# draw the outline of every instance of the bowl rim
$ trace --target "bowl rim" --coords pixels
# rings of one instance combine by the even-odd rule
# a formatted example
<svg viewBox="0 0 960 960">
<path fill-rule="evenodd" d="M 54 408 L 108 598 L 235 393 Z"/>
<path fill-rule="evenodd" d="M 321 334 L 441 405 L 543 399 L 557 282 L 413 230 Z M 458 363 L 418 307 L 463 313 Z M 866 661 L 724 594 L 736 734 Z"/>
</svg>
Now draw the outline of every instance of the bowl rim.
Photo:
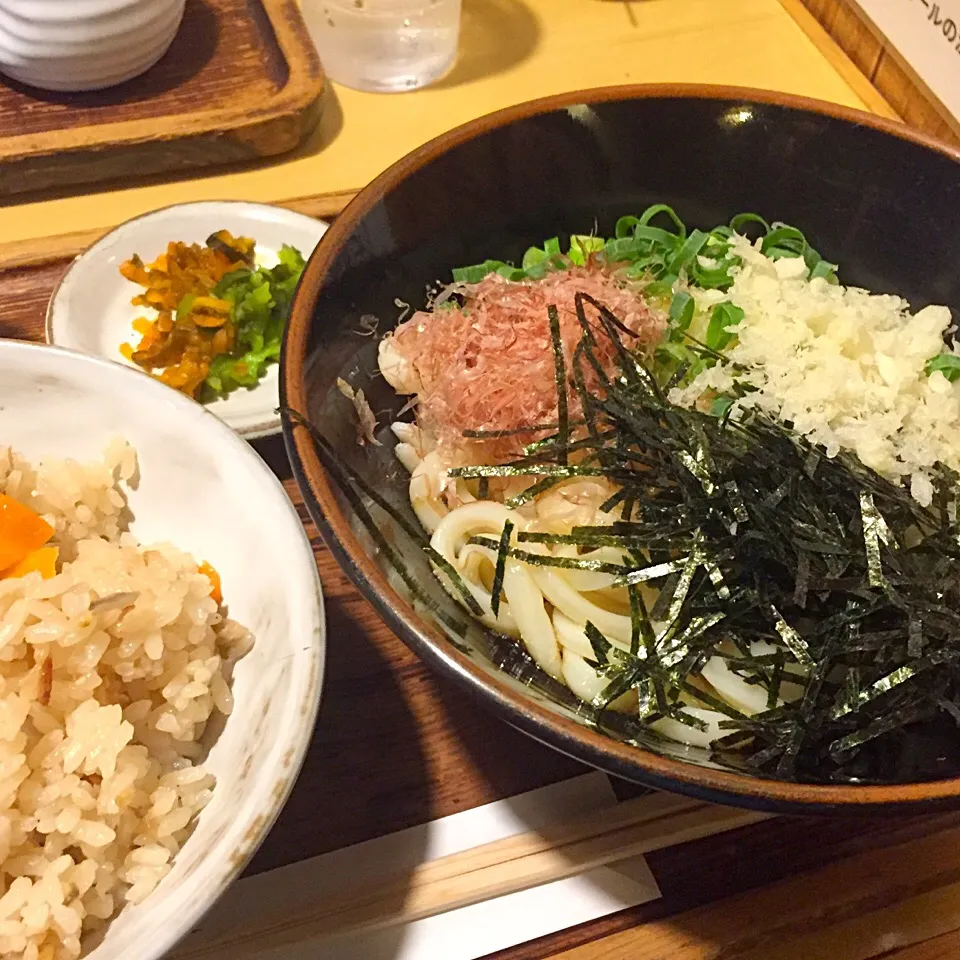
<svg viewBox="0 0 960 960">
<path fill-rule="evenodd" d="M 249 443 L 205 407 L 182 394 L 134 370 L 101 357 L 55 345 L 17 339 L 0 339 L 0 354 L 10 354 L 18 359 L 22 367 L 27 367 L 33 354 L 57 354 L 66 362 L 99 370 L 105 378 L 131 379 L 136 389 L 156 396 L 159 406 L 179 408 L 196 424 L 205 424 L 202 429 L 219 433 L 222 441 L 234 447 L 238 460 L 245 461 L 248 471 L 259 471 L 277 493 L 276 507 L 288 514 L 294 531 L 299 528 L 300 554 L 309 568 L 306 577 L 312 589 L 303 602 L 311 606 L 312 635 L 304 640 L 305 650 L 309 649 L 310 670 L 298 700 L 289 710 L 295 714 L 296 723 L 291 728 L 290 743 L 267 801 L 253 815 L 242 843 L 229 852 L 229 857 L 211 863 L 209 882 L 198 897 L 193 898 L 179 925 L 172 926 L 142 950 L 141 960 L 158 960 L 176 946 L 213 907 L 239 877 L 271 831 L 291 795 L 314 737 L 325 680 L 328 638 L 324 596 L 312 546 L 294 505 L 277 476 Z M 146 910 L 150 908 L 149 896 L 143 903 Z M 297 561 L 297 555 L 291 551 L 291 562 Z M 186 849 L 192 837 L 181 848 Z"/>
<path fill-rule="evenodd" d="M 320 229 L 317 245 L 331 226 L 328 220 L 312 216 L 279 204 L 231 198 L 183 201 L 169 204 L 137 214 L 105 230 L 80 252 L 74 256 L 53 287 L 44 313 L 44 335 L 46 344 L 82 353 L 87 352 L 65 345 L 54 336 L 54 321 L 58 308 L 64 313 L 68 308 L 61 298 L 69 294 L 90 261 L 105 255 L 105 248 L 115 241 L 118 234 L 134 229 L 143 222 L 161 218 L 183 211 L 195 210 L 199 217 L 207 212 L 214 214 L 218 208 L 228 208 L 242 215 L 245 209 L 253 214 L 258 210 L 272 211 L 290 222 L 307 222 Z M 281 420 L 274 410 L 264 414 L 261 419 L 247 425 L 234 426 L 228 419 L 215 414 L 216 418 L 227 424 L 237 435 L 249 441 L 277 435 L 281 432 Z M 86 354 L 124 366 L 128 365 L 102 354 Z M 262 382 L 252 389 L 261 389 Z"/>
<path fill-rule="evenodd" d="M 393 631 L 432 667 L 448 675 L 462 689 L 481 699 L 500 717 L 541 742 L 614 775 L 711 802 L 728 803 L 768 812 L 812 814 L 907 812 L 956 804 L 960 797 L 960 775 L 941 780 L 885 785 L 822 785 L 753 778 L 743 774 L 703 767 L 616 741 L 597 730 L 557 714 L 514 689 L 495 673 L 488 673 L 455 648 L 439 628 L 427 623 L 389 584 L 385 575 L 367 554 L 340 507 L 306 428 L 290 419 L 286 409 L 306 411 L 305 364 L 314 308 L 332 263 L 359 222 L 393 188 L 450 149 L 513 122 L 576 105 L 628 100 L 670 99 L 742 101 L 818 114 L 875 130 L 934 151 L 960 164 L 960 150 L 898 122 L 856 109 L 807 97 L 736 86 L 670 83 L 608 86 L 554 95 L 511 106 L 467 122 L 435 138 L 401 158 L 360 191 L 335 220 L 306 266 L 284 337 L 280 385 L 282 426 L 288 457 L 310 513 L 345 572 Z"/>
</svg>

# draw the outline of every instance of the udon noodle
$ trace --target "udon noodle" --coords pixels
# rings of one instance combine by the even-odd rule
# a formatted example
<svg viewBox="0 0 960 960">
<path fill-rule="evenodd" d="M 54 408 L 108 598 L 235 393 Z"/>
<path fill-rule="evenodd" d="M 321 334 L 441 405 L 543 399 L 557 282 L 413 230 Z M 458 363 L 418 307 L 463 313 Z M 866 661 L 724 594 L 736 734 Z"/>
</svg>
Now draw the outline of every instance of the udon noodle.
<svg viewBox="0 0 960 960">
<path fill-rule="evenodd" d="M 540 565 L 512 557 L 506 558 L 499 606 L 494 613 L 492 592 L 498 551 L 472 540 L 479 537 L 499 539 L 508 521 L 512 525 L 511 544 L 531 553 L 619 564 L 628 561 L 622 550 L 608 546 L 585 551 L 573 544 L 518 543 L 517 533 L 568 534 L 576 527 L 609 525 L 619 519 L 621 508 L 601 509 L 616 491 L 616 486 L 602 477 L 578 477 L 565 480 L 512 510 L 502 502 L 531 485 L 529 476 L 490 481 L 487 498 L 479 499 L 476 482 L 447 476 L 453 466 L 467 466 L 465 462 L 450 463 L 415 424 L 397 421 L 392 428 L 398 440 L 396 456 L 410 472 L 409 493 L 411 505 L 423 527 L 431 534 L 431 546 L 453 565 L 482 610 L 479 620 L 492 631 L 518 640 L 542 670 L 565 685 L 580 699 L 592 704 L 601 699 L 610 680 L 595 664 L 595 651 L 584 627 L 592 623 L 612 645 L 629 652 L 632 630 L 628 589 L 614 584 L 615 574 Z M 710 657 L 701 670 L 700 683 L 748 716 L 767 710 L 767 690 L 760 684 L 748 682 L 731 669 L 723 657 Z M 727 716 L 688 700 L 683 709 L 704 723 L 707 729 L 697 729 L 665 716 L 650 726 L 669 738 L 704 747 L 730 731 L 720 729 Z M 607 706 L 628 714 L 637 710 L 637 693 L 631 690 Z M 781 685 L 781 696 L 799 695 L 800 686 L 786 682 Z M 462 602 L 460 594 L 439 571 L 437 575 L 453 598 Z M 655 604 L 656 590 L 641 584 L 649 608 Z M 757 642 L 750 652 L 758 657 L 775 649 Z"/>
</svg>

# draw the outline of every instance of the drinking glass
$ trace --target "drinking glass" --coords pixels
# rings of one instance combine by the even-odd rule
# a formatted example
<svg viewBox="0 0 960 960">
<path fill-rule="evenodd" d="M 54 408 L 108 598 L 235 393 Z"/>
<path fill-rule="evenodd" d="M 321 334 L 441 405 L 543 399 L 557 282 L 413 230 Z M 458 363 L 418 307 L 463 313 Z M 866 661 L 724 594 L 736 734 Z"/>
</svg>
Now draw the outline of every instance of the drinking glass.
<svg viewBox="0 0 960 960">
<path fill-rule="evenodd" d="M 461 0 L 302 0 L 305 19 L 328 77 L 341 84 L 364 91 L 391 92 L 411 90 L 435 81 L 451 67 L 456 57 L 460 22 Z"/>
</svg>

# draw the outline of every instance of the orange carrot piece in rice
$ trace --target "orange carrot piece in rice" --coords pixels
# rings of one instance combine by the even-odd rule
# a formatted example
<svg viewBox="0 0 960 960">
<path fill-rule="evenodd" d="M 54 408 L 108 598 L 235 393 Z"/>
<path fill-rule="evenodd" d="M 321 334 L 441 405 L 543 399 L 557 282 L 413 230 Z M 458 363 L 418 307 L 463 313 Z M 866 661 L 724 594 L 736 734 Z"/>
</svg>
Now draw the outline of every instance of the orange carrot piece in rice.
<svg viewBox="0 0 960 960">
<path fill-rule="evenodd" d="M 0 579 L 23 577 L 33 572 L 39 572 L 43 579 L 50 579 L 56 575 L 56 565 L 59 555 L 59 548 L 55 546 L 44 546 L 32 551 L 16 564 L 0 573 Z"/>
<path fill-rule="evenodd" d="M 222 603 L 222 588 L 220 576 L 216 569 L 210 563 L 204 562 L 198 567 L 198 572 L 207 577 L 211 584 L 211 591 L 210 596 L 218 605 Z"/>
<path fill-rule="evenodd" d="M 15 499 L 5 494 L 0 494 L 0 570 L 6 570 L 19 563 L 32 552 L 47 543 L 55 533 L 54 528 L 33 511 Z"/>
</svg>

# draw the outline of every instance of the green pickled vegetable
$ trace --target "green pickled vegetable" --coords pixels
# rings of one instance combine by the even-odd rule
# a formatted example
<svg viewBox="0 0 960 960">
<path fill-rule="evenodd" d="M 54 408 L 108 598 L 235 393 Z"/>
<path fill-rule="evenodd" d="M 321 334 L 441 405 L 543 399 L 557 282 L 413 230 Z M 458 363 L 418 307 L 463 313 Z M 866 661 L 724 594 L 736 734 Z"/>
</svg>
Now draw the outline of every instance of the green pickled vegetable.
<svg viewBox="0 0 960 960">
<path fill-rule="evenodd" d="M 253 387 L 260 381 L 269 365 L 278 361 L 281 349 L 282 338 L 296 288 L 305 266 L 305 260 L 297 249 L 285 245 L 279 250 L 279 263 L 271 268 L 239 268 L 228 273 L 214 288 L 214 296 L 231 302 L 230 318 L 236 326 L 236 341 L 232 352 L 214 357 L 204 384 L 204 394 L 201 399 L 211 399 L 225 395 L 241 387 Z"/>
</svg>

